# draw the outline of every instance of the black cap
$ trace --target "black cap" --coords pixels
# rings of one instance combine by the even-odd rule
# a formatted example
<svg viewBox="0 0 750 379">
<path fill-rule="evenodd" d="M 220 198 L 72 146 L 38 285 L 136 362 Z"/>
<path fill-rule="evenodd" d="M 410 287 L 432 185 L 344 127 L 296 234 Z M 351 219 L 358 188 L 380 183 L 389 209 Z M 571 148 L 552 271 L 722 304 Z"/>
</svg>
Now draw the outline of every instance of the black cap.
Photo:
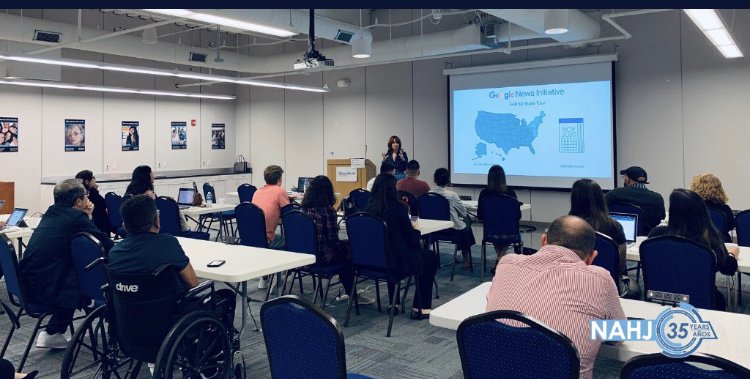
<svg viewBox="0 0 750 379">
<path fill-rule="evenodd" d="M 626 175 L 631 179 L 637 182 L 642 183 L 649 184 L 646 171 L 642 168 L 637 166 L 632 166 L 628 168 L 620 171 L 620 174 Z"/>
</svg>

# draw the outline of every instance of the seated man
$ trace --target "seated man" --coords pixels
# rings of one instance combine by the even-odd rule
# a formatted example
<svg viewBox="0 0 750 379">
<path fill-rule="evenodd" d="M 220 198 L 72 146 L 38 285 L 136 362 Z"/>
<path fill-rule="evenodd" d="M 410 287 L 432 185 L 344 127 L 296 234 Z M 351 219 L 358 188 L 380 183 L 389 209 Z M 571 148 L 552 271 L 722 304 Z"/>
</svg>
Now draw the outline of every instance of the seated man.
<svg viewBox="0 0 750 379">
<path fill-rule="evenodd" d="M 287 193 L 282 186 L 282 178 L 283 170 L 280 166 L 274 165 L 270 165 L 264 171 L 264 178 L 266 185 L 258 189 L 253 195 L 252 202 L 263 210 L 265 218 L 266 232 L 267 240 L 270 248 L 275 249 L 281 249 L 284 245 L 284 239 L 282 235 L 276 235 L 275 232 L 280 221 L 281 212 L 281 208 L 290 203 Z"/>
<path fill-rule="evenodd" d="M 420 172 L 420 166 L 417 160 L 412 160 L 407 163 L 406 178 L 398 181 L 396 186 L 397 190 L 411 193 L 417 198 L 429 192 L 431 187 L 424 181 L 418 179 Z"/>
<path fill-rule="evenodd" d="M 19 276 L 25 291 L 25 301 L 54 307 L 45 331 L 40 332 L 35 345 L 41 348 L 66 349 L 68 343 L 63 334 L 72 320 L 75 309 L 85 304 L 85 300 L 81 298 L 72 257 L 71 242 L 74 235 L 80 232 L 87 232 L 99 240 L 107 252 L 113 245 L 111 238 L 96 227 L 91 220 L 94 206 L 88 199 L 87 191 L 77 179 L 68 179 L 57 184 L 53 190 L 54 204 L 47 209 L 30 239 L 23 258 L 19 263 Z"/>
<path fill-rule="evenodd" d="M 169 234 L 159 234 L 160 222 L 155 202 L 147 195 L 134 195 L 123 202 L 120 209 L 124 227 L 127 233 L 127 237 L 117 244 L 108 255 L 107 271 L 125 274 L 151 274 L 164 265 L 172 266 L 181 278 L 181 282 L 177 284 L 178 289 L 181 285 L 185 291 L 198 285 L 198 280 L 189 259 L 176 238 Z M 228 289 L 220 289 L 213 293 L 211 306 L 215 306 L 217 316 L 229 330 L 233 330 L 234 310 L 236 303 L 236 296 L 234 292 Z"/>
<path fill-rule="evenodd" d="M 501 258 L 490 290 L 487 296 L 487 311 L 502 310 L 514 310 L 536 319 L 570 338 L 579 352 L 581 378 L 591 378 L 600 342 L 590 339 L 590 320 L 625 319 L 615 284 L 607 270 L 591 264 L 598 253 L 594 250 L 595 233 L 592 227 L 581 218 L 574 216 L 563 216 L 554 221 L 542 238 L 542 248 L 533 255 L 508 254 Z"/>
<path fill-rule="evenodd" d="M 666 216 L 663 197 L 658 193 L 647 188 L 645 184 L 649 184 L 647 173 L 643 168 L 636 166 L 632 166 L 619 172 L 623 177 L 623 183 L 624 187 L 616 188 L 608 192 L 605 196 L 608 208 L 614 203 L 622 202 L 631 203 L 640 207 L 643 212 L 643 220 L 639 219 L 638 222 L 645 224 L 645 231 L 646 235 L 662 221 Z"/>
</svg>

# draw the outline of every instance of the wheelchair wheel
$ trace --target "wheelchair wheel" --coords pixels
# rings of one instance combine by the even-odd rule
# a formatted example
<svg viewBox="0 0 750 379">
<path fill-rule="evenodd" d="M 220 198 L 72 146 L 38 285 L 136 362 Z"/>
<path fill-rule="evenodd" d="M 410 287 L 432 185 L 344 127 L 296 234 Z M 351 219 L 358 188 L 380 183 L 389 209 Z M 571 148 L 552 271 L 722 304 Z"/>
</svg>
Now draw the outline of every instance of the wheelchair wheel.
<svg viewBox="0 0 750 379">
<path fill-rule="evenodd" d="M 231 343 L 224 326 L 213 316 L 205 312 L 196 312 L 184 316 L 170 332 L 162 345 L 156 360 L 154 378 L 159 379 L 185 378 L 198 379 L 226 379 L 233 375 Z"/>
</svg>

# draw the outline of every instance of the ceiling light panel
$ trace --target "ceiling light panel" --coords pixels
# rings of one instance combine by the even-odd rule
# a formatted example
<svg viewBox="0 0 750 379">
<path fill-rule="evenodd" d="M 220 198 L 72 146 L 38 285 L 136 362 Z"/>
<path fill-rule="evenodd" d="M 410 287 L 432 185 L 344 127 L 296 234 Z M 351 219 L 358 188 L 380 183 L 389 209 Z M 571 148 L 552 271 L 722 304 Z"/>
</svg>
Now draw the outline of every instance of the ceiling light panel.
<svg viewBox="0 0 750 379">
<path fill-rule="evenodd" d="M 210 24 L 216 24 L 224 26 L 231 27 L 243 30 L 283 37 L 291 37 L 298 33 L 282 29 L 255 23 L 223 16 L 216 15 L 203 12 L 197 12 L 185 9 L 143 9 L 144 11 L 183 18 L 187 18 L 204 22 Z"/>
</svg>

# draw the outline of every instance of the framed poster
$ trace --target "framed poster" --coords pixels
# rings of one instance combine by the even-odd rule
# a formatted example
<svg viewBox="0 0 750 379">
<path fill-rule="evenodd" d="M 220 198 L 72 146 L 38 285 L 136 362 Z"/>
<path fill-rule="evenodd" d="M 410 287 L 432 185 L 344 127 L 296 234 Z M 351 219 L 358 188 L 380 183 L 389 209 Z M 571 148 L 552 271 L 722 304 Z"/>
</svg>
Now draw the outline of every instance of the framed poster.
<svg viewBox="0 0 750 379">
<path fill-rule="evenodd" d="M 187 149 L 187 123 L 183 121 L 184 122 L 171 122 L 171 145 L 173 150 L 178 149 Z"/>
<path fill-rule="evenodd" d="M 121 126 L 121 141 L 122 151 L 138 151 L 140 139 L 139 138 L 139 121 L 122 121 Z"/>
<path fill-rule="evenodd" d="M 18 152 L 18 118 L 8 117 L 0 117 L 0 152 Z"/>
<path fill-rule="evenodd" d="M 85 151 L 85 120 L 81 119 L 64 119 L 65 131 L 65 152 L 80 151 Z"/>
<path fill-rule="evenodd" d="M 211 133 L 212 149 L 225 149 L 225 124 L 212 124 Z"/>
</svg>

